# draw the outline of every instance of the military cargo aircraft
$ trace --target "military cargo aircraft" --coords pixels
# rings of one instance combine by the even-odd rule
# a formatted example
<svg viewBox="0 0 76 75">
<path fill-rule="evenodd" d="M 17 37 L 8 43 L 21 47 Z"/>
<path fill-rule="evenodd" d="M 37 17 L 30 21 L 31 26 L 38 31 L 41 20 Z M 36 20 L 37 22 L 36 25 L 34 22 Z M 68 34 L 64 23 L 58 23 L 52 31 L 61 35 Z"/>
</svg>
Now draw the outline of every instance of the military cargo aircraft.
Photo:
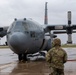
<svg viewBox="0 0 76 75">
<path fill-rule="evenodd" d="M 36 22 L 31 19 L 23 18 L 25 19 L 15 19 L 13 23 L 12 22 L 11 26 L 7 27 L 0 27 L 0 37 L 2 37 L 6 35 L 8 45 L 13 52 L 19 55 L 18 56 L 19 61 L 24 60 L 26 61 L 27 59 L 27 54 L 35 53 L 40 51 L 43 50 L 49 50 L 51 47 L 51 37 L 56 37 L 56 35 L 50 33 L 50 31 L 55 30 L 66 30 L 67 35 L 68 34 L 71 34 L 73 31 L 74 30 L 76 29 L 76 25 L 69 26 L 65 25 L 48 25 L 47 14 L 47 1 L 45 4 L 45 23 L 46 24 L 42 25 Z M 50 36 L 50 38 L 46 38 L 46 36 Z M 48 31 L 49 35 L 45 33 L 47 33 Z"/>
</svg>

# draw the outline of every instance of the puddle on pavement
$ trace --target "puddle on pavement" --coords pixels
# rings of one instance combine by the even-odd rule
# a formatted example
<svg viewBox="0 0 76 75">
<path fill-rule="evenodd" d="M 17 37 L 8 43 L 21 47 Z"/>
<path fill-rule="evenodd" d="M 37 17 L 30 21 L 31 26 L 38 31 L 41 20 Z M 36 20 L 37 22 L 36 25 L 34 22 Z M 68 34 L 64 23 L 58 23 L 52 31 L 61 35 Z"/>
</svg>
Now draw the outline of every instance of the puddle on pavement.
<svg viewBox="0 0 76 75">
<path fill-rule="evenodd" d="M 19 63 L 18 62 L 16 63 L 9 64 L 5 66 L 4 65 L 4 69 L 3 67 L 0 72 L 2 73 L 0 75 L 3 75 L 4 73 L 8 74 L 9 72 L 9 75 L 17 75 L 15 74 L 20 75 L 48 75 L 49 73 L 49 69 L 47 63 L 44 61 L 37 61 L 33 62 Z"/>
<path fill-rule="evenodd" d="M 0 75 L 49 75 L 50 71 L 49 72 L 49 68 L 46 62 L 44 61 L 29 61 L 25 63 L 19 63 L 17 57 L 17 55 L 16 54 L 12 54 L 14 53 L 9 49 L 4 49 L 0 50 Z M 72 62 L 73 61 L 70 61 L 66 63 L 65 66 L 65 71 L 66 75 L 71 75 L 69 74 L 73 75 L 72 74 L 74 75 L 74 72 L 76 74 L 75 70 L 76 72 L 76 61 Z M 76 59 L 76 48 L 74 48 L 68 49 L 64 48 L 68 54 L 68 59 L 72 59 L 72 60 Z"/>
</svg>

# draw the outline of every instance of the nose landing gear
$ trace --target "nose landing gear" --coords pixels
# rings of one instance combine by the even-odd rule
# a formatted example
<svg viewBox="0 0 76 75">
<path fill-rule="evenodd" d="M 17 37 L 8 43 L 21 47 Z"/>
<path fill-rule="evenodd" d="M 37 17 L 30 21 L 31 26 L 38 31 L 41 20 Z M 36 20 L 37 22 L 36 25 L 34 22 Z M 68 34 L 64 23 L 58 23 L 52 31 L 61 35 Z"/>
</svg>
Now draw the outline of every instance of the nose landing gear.
<svg viewBox="0 0 76 75">
<path fill-rule="evenodd" d="M 19 62 L 26 62 L 27 60 L 27 53 L 22 53 L 24 54 L 18 54 L 18 58 Z"/>
</svg>

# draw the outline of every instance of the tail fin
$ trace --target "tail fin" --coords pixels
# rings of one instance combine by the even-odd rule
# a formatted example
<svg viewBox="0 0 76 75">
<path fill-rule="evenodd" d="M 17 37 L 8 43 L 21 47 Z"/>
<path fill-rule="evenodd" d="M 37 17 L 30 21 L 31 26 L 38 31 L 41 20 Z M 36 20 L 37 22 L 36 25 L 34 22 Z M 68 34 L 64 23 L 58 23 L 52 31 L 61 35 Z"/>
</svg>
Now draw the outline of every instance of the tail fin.
<svg viewBox="0 0 76 75">
<path fill-rule="evenodd" d="M 47 11 L 47 3 L 49 2 L 45 2 L 45 12 L 44 23 L 45 24 L 47 25 L 48 24 L 48 20 Z"/>
</svg>

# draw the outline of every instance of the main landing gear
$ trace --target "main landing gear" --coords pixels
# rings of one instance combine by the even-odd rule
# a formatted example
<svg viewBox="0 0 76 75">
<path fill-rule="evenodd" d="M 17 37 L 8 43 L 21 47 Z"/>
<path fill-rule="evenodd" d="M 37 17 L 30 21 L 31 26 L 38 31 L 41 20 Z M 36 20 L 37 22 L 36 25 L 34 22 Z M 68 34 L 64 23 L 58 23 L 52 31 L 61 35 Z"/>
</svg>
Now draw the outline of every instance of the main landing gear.
<svg viewBox="0 0 76 75">
<path fill-rule="evenodd" d="M 19 62 L 26 62 L 27 60 L 27 53 L 22 53 L 24 54 L 18 54 L 18 58 Z"/>
</svg>

